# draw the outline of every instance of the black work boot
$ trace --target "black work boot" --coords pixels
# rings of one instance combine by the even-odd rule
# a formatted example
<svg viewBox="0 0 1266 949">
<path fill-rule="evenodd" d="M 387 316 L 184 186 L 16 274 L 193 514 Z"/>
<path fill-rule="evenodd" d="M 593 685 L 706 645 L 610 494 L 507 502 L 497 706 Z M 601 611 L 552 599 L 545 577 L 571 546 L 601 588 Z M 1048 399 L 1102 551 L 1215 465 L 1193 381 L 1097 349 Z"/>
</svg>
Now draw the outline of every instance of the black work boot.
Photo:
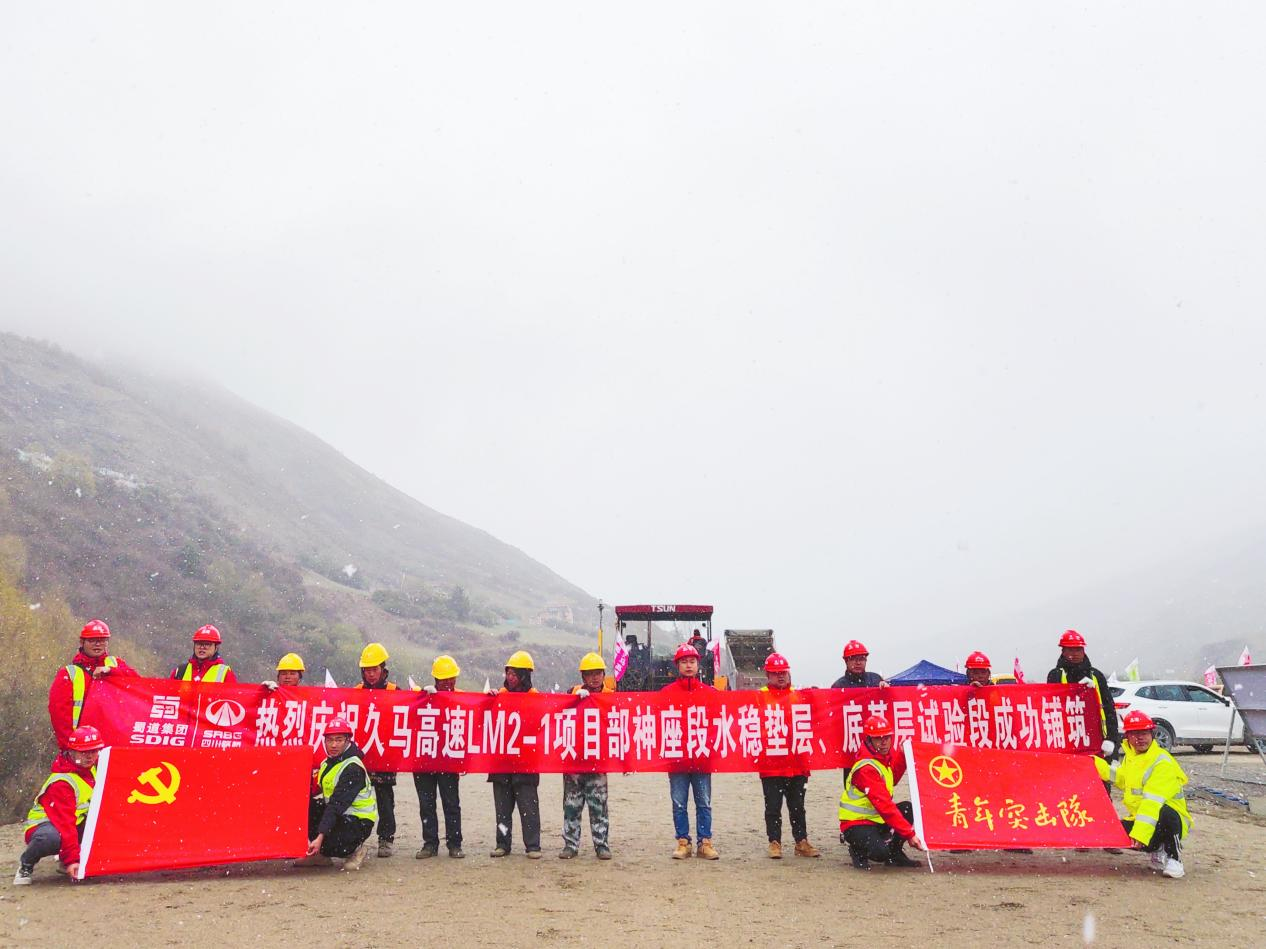
<svg viewBox="0 0 1266 949">
<path fill-rule="evenodd" d="M 916 867 L 920 865 L 904 853 L 904 839 L 895 835 L 889 845 L 888 858 L 888 863 L 891 866 L 902 867 Z"/>
<path fill-rule="evenodd" d="M 848 846 L 852 865 L 855 869 L 862 870 L 869 870 L 871 865 L 865 850 L 849 842 Z"/>
</svg>

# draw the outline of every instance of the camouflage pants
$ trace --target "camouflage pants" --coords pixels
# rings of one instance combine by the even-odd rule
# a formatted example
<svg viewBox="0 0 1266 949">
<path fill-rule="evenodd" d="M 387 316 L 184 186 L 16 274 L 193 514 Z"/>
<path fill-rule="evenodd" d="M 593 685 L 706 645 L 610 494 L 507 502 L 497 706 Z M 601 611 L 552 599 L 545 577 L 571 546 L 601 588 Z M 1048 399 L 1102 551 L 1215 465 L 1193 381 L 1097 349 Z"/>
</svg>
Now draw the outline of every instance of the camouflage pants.
<svg viewBox="0 0 1266 949">
<path fill-rule="evenodd" d="M 578 851 L 581 834 L 581 818 L 584 808 L 588 805 L 591 836 L 595 848 L 608 848 L 608 783 L 606 774 L 564 774 L 563 787 L 563 834 L 564 846 Z"/>
</svg>

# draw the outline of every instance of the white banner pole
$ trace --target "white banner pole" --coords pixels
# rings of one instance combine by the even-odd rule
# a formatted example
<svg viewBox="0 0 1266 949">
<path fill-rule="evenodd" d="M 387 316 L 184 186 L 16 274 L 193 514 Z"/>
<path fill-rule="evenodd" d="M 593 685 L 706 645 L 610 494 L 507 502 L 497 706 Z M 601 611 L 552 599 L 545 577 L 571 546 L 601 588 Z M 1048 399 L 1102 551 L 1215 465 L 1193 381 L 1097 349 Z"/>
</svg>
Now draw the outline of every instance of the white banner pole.
<svg viewBox="0 0 1266 949">
<path fill-rule="evenodd" d="M 75 879 L 82 881 L 85 877 L 98 818 L 106 779 L 111 748 L 107 747 L 100 753 L 94 772 L 94 788 L 85 825 L 85 830 L 80 849 L 80 858 Z"/>
<path fill-rule="evenodd" d="M 903 742 L 903 747 L 907 768 L 906 772 L 909 784 L 910 795 L 914 819 L 914 826 L 916 834 L 924 844 L 929 871 L 934 874 L 934 869 L 924 835 L 924 829 L 918 790 L 918 779 L 913 750 L 911 741 L 908 739 Z"/>
</svg>

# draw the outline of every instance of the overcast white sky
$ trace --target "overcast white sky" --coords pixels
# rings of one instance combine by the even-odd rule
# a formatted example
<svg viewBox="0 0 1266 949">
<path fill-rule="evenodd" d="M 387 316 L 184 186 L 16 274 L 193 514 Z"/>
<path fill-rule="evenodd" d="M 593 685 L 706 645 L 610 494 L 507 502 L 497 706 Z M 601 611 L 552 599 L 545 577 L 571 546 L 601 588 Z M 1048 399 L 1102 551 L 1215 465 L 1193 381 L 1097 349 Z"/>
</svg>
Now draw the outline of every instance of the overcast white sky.
<svg viewBox="0 0 1266 949">
<path fill-rule="evenodd" d="M 1261 118 L 1266 17 L 1259 4 L 633 4 L 250 4 L 7 4 L 0 13 L 0 327 L 52 339 L 83 355 L 197 371 L 310 430 L 414 497 L 511 542 L 608 602 L 714 601 L 719 626 L 775 626 L 793 662 L 836 664 L 842 638 L 869 638 L 876 665 L 891 672 L 920 650 L 951 663 L 963 649 L 925 644 L 946 629 L 1095 582 L 1266 519 L 1263 355 L 1266 351 L 1266 125 Z"/>
</svg>

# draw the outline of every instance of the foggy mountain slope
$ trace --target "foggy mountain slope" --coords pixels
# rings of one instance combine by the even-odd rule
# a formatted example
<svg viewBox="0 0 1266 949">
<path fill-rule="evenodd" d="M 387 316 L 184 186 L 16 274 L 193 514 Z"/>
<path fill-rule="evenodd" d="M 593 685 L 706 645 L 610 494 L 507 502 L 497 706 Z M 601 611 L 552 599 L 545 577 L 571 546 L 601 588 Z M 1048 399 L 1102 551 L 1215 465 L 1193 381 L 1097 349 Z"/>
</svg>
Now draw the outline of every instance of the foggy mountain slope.
<svg viewBox="0 0 1266 949">
<path fill-rule="evenodd" d="M 1124 667 L 1137 656 L 1144 678 L 1197 678 L 1210 665 L 1233 665 L 1247 643 L 1256 662 L 1266 658 L 1266 528 L 1245 530 L 1141 570 L 1129 571 L 1090 587 L 1062 593 L 1029 608 L 983 618 L 980 622 L 954 631 L 942 641 L 978 644 L 991 656 L 996 671 L 1010 670 L 1012 656 L 1018 653 L 1029 678 L 1041 678 L 1058 657 L 1057 639 L 1064 628 L 1076 628 L 1088 638 L 1088 653 L 1102 671 L 1123 674 Z"/>
<path fill-rule="evenodd" d="M 29 548 L 26 587 L 33 597 L 44 587 L 63 590 L 76 613 L 105 615 L 166 641 L 212 619 L 248 634 L 250 643 L 235 643 L 233 655 L 266 664 L 289 642 L 346 651 L 379 623 L 432 652 L 440 639 L 455 647 L 481 634 L 496 638 L 498 656 L 510 624 L 530 639 L 542 608 L 568 605 L 584 618 L 594 602 L 587 595 L 520 551 L 479 530 L 422 505 L 362 469 L 314 436 L 211 385 L 189 385 L 103 369 L 44 344 L 0 333 L 0 471 L 10 507 L 0 534 L 16 533 Z M 335 591 L 358 598 L 359 633 L 343 622 Z M 314 583 L 330 588 L 330 596 L 312 597 Z M 155 652 L 170 655 L 175 645 L 157 642 Z"/>
</svg>

